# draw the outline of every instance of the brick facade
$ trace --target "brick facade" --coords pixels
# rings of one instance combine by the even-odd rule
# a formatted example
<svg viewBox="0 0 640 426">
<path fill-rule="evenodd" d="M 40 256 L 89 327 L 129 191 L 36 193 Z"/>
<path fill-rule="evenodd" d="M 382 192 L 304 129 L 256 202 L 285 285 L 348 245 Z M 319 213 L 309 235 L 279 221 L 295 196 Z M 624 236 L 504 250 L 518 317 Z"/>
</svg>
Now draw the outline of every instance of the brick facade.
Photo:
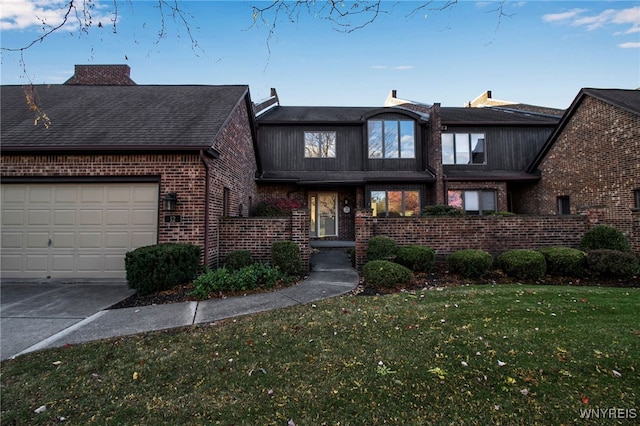
<svg viewBox="0 0 640 426">
<path fill-rule="evenodd" d="M 34 179 L 46 177 L 52 182 L 62 182 L 70 180 L 103 182 L 124 181 L 134 182 L 142 180 L 159 182 L 159 199 L 170 193 L 176 193 L 178 198 L 177 210 L 171 214 L 180 216 L 180 222 L 165 222 L 165 216 L 169 215 L 159 205 L 158 232 L 158 243 L 174 242 L 196 244 L 203 250 L 203 261 L 210 266 L 216 266 L 218 262 L 218 221 L 225 211 L 228 216 L 246 215 L 252 199 L 258 197 L 255 182 L 256 164 L 252 146 L 252 139 L 245 102 L 241 103 L 231 115 L 227 125 L 217 138 L 214 146 L 220 154 L 218 158 L 212 159 L 198 152 L 176 153 L 152 153 L 73 155 L 61 154 L 42 155 L 34 154 L 3 154 L 0 158 L 0 175 L 4 178 L 17 178 L 26 182 Z M 228 195 L 227 207 L 222 206 L 226 191 Z"/>
<path fill-rule="evenodd" d="M 221 264 L 230 252 L 237 250 L 247 250 L 251 252 L 254 260 L 266 263 L 271 262 L 271 245 L 277 241 L 288 240 L 296 242 L 300 248 L 304 272 L 309 270 L 310 251 L 309 242 L 309 212 L 305 209 L 294 209 L 290 217 L 277 218 L 257 217 L 226 217 L 220 218 L 219 223 L 220 238 L 219 253 Z"/>
<path fill-rule="evenodd" d="M 569 196 L 571 214 L 589 214 L 594 222 L 612 225 L 624 232 L 632 243 L 636 251 L 640 252 L 640 236 L 637 232 L 638 215 L 634 191 L 640 190 L 640 116 L 590 96 L 585 96 L 558 136 L 539 166 L 542 178 L 538 184 L 524 193 L 520 201 L 528 213 L 539 214 L 556 214 L 558 210 L 558 197 Z"/>
<path fill-rule="evenodd" d="M 395 240 L 400 247 L 413 244 L 427 246 L 435 249 L 440 259 L 458 250 L 470 248 L 485 250 L 495 255 L 511 249 L 533 249 L 550 246 L 577 247 L 590 225 L 587 216 L 565 216 L 551 215 L 547 216 L 481 217 L 477 216 L 445 217 L 373 218 L 371 210 L 359 210 L 356 215 L 356 267 L 361 268 L 366 258 L 366 248 L 370 238 L 378 235 L 387 236 Z"/>
</svg>

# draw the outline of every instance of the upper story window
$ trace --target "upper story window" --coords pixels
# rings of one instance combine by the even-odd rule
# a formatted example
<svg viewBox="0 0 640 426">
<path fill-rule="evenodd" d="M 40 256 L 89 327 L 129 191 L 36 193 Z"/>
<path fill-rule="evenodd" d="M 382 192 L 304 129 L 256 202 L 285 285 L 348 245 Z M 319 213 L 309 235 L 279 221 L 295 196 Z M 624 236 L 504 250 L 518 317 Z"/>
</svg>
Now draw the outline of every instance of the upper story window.
<svg viewBox="0 0 640 426">
<path fill-rule="evenodd" d="M 369 158 L 415 158 L 415 137 L 414 122 L 410 120 L 368 120 L 368 136 Z"/>
<path fill-rule="evenodd" d="M 485 147 L 485 135 L 478 133 L 442 133 L 442 160 L 443 164 L 486 164 Z"/>
<path fill-rule="evenodd" d="M 304 132 L 305 150 L 305 158 L 336 158 L 336 132 L 329 132 L 323 131 L 321 132 Z"/>
</svg>

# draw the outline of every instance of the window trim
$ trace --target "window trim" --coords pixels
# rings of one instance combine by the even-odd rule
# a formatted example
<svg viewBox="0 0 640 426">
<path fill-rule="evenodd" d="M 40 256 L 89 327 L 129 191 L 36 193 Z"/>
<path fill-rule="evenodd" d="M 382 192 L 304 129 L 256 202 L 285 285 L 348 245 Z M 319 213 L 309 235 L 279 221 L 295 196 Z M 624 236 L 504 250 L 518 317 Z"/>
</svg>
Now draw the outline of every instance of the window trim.
<svg viewBox="0 0 640 426">
<path fill-rule="evenodd" d="M 453 206 L 450 201 L 450 193 L 455 192 L 460 192 L 461 203 L 461 207 L 465 215 L 468 214 L 475 215 L 477 211 L 477 215 L 482 216 L 487 212 L 494 212 L 494 213 L 498 211 L 498 191 L 494 189 L 450 189 L 447 194 L 448 200 L 448 205 Z M 468 210 L 466 207 L 468 197 L 464 195 L 471 192 L 477 193 L 478 199 L 478 210 Z M 483 208 L 483 199 L 482 194 L 484 193 L 491 194 L 493 198 L 493 204 L 494 208 L 492 210 Z"/>
<path fill-rule="evenodd" d="M 321 131 L 323 130 L 315 131 L 309 131 L 305 130 L 303 139 L 304 143 L 304 159 L 333 159 L 337 157 L 337 131 Z M 333 146 L 328 151 L 334 155 L 320 156 L 307 156 L 307 135 L 316 135 L 318 134 L 324 134 L 333 135 Z M 320 149 L 319 145 L 315 145 L 314 148 Z M 316 137 L 314 137 L 314 141 L 317 141 Z"/>
<path fill-rule="evenodd" d="M 441 135 L 441 149 L 442 165 L 458 165 L 479 166 L 487 164 L 487 152 L 486 133 L 472 132 L 443 132 Z M 469 162 L 458 162 L 457 156 L 460 151 L 458 149 L 457 135 L 466 136 L 466 141 L 460 143 L 462 144 L 467 143 L 466 151 L 464 152 L 469 159 Z M 443 147 L 445 142 L 444 137 L 442 137 L 449 134 L 452 138 L 452 146 L 453 162 L 445 162 L 444 151 Z M 474 135 L 476 140 L 482 140 L 482 148 L 483 162 L 473 162 L 473 156 L 474 154 L 472 145 L 474 140 Z"/>
<path fill-rule="evenodd" d="M 411 217 L 415 215 L 407 215 L 406 198 L 406 193 L 417 193 L 417 203 L 418 203 L 416 216 L 420 214 L 422 192 L 418 189 L 370 189 L 368 193 L 369 199 L 369 204 L 372 209 L 374 209 L 373 202 L 373 193 L 377 192 L 384 193 L 384 215 L 382 216 L 373 214 L 376 217 L 397 217 L 395 216 L 389 216 L 389 192 L 401 192 L 402 194 L 401 199 L 402 211 L 399 217 Z"/>
<path fill-rule="evenodd" d="M 396 118 L 389 119 L 379 118 L 367 120 L 367 151 L 368 159 L 381 159 L 385 160 L 404 159 L 416 159 L 416 125 L 415 120 Z M 375 122 L 380 123 L 380 136 L 382 140 L 380 152 L 380 156 L 371 156 L 371 123 Z M 412 144 L 410 156 L 403 156 L 403 148 L 407 148 L 403 144 L 402 140 L 404 135 L 402 123 L 410 123 L 412 140 Z M 388 149 L 386 134 L 387 136 L 386 125 L 391 122 L 395 123 L 395 145 L 391 152 L 395 152 L 397 156 L 387 156 Z"/>
<path fill-rule="evenodd" d="M 563 196 L 558 196 L 556 197 L 557 203 L 557 209 L 558 215 L 570 215 L 571 213 L 571 209 L 570 196 L 568 195 L 561 195 Z"/>
</svg>

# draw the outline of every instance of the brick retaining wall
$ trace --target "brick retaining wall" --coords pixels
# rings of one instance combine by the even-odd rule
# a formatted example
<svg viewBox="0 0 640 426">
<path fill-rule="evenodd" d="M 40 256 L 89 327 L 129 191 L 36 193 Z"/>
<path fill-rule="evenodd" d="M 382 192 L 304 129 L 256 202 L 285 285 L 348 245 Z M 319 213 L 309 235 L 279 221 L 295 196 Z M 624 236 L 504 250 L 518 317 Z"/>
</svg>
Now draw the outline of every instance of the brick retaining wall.
<svg viewBox="0 0 640 426">
<path fill-rule="evenodd" d="M 356 215 L 356 261 L 358 269 L 364 265 L 368 240 L 374 236 L 381 235 L 393 238 L 400 247 L 413 244 L 428 246 L 436 250 L 438 257 L 442 258 L 455 251 L 468 248 L 481 249 L 496 254 L 513 249 L 553 246 L 578 247 L 585 232 L 590 228 L 587 216 L 565 216 L 551 215 L 545 216 L 481 217 L 477 216 L 447 217 L 379 218 L 373 218 L 371 210 L 357 210 Z"/>
</svg>

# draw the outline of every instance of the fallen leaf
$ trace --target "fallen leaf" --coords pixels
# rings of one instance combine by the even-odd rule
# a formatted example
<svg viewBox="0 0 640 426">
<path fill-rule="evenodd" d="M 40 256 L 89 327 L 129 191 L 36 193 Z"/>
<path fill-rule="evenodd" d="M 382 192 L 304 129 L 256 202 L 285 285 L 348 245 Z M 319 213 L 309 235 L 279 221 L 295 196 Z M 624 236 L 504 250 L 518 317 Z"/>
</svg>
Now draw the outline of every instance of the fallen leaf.
<svg viewBox="0 0 640 426">
<path fill-rule="evenodd" d="M 44 413 L 47 409 L 48 408 L 44 405 L 43 405 L 34 410 L 34 413 L 39 414 Z"/>
<path fill-rule="evenodd" d="M 588 404 L 589 400 L 588 397 L 584 396 L 583 396 L 581 400 L 583 404 Z"/>
<path fill-rule="evenodd" d="M 506 365 L 506 363 L 499 360 L 497 362 L 498 366 L 502 367 L 502 366 Z"/>
<path fill-rule="evenodd" d="M 62 364 L 62 362 L 60 361 L 56 361 L 52 363 L 54 366 L 58 366 Z"/>
<path fill-rule="evenodd" d="M 132 376 L 133 380 L 137 380 L 139 376 L 138 372 L 134 372 Z"/>
<path fill-rule="evenodd" d="M 622 377 L 622 374 L 619 372 L 615 370 L 612 370 L 613 375 L 616 377 Z"/>
</svg>

